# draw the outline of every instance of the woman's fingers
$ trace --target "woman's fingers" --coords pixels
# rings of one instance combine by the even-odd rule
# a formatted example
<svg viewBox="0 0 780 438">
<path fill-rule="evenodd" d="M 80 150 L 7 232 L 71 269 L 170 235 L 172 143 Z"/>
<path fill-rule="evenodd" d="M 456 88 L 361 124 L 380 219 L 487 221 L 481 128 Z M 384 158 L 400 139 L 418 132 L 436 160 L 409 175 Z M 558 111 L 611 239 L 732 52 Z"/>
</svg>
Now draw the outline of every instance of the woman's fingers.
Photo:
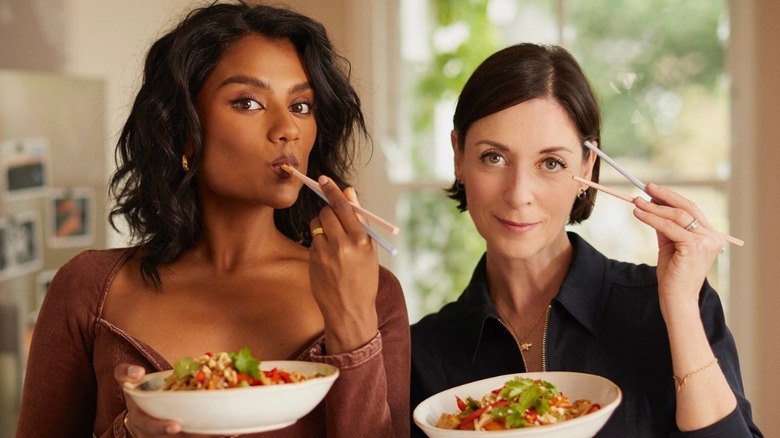
<svg viewBox="0 0 780 438">
<path fill-rule="evenodd" d="M 145 369 L 142 367 L 125 363 L 122 363 L 115 367 L 115 379 L 123 386 L 125 382 L 130 383 L 139 383 L 145 374 Z"/>
<path fill-rule="evenodd" d="M 360 203 L 358 198 L 356 192 L 353 187 L 347 187 L 343 192 L 345 197 L 351 202 L 356 205 L 360 206 Z"/>
<path fill-rule="evenodd" d="M 330 205 L 330 208 L 338 219 L 344 229 L 348 234 L 355 233 L 364 234 L 361 223 L 358 219 L 353 208 L 348 199 L 333 180 L 325 176 L 320 176 L 318 182 Z M 323 223 L 325 222 L 323 217 Z"/>
<path fill-rule="evenodd" d="M 125 425 L 132 433 L 135 438 L 175 435 L 182 431 L 179 424 L 171 420 L 161 420 L 153 418 L 137 408 L 132 409 L 128 405 L 128 411 L 125 420 Z M 184 436 L 191 436 L 189 435 L 181 435 Z"/>
<path fill-rule="evenodd" d="M 320 177 L 318 182 L 330 205 L 324 207 L 318 216 L 309 223 L 313 233 L 309 270 L 312 291 L 325 320 L 325 337 L 329 352 L 338 353 L 351 351 L 367 342 L 376 334 L 378 323 L 375 304 L 378 287 L 379 270 L 375 244 L 365 231 L 350 201 L 357 201 L 354 191 L 348 188 L 342 192 L 334 181 L 326 177 Z M 315 232 L 320 227 L 324 233 Z"/>
<path fill-rule="evenodd" d="M 695 203 L 676 192 L 666 187 L 651 183 L 646 186 L 649 195 L 655 198 L 660 199 L 666 203 L 666 206 L 675 209 L 672 214 L 676 215 L 676 221 L 680 226 L 684 228 L 690 225 L 695 218 L 701 226 L 711 229 L 710 224 L 704 214 Z"/>
<path fill-rule="evenodd" d="M 688 243 L 689 245 L 706 248 L 707 252 L 719 251 L 726 242 L 718 231 L 712 230 L 706 218 L 695 204 L 669 190 L 669 192 L 676 196 L 664 198 L 664 202 L 668 202 L 668 205 L 659 205 L 637 197 L 635 203 L 637 209 L 634 214 L 638 219 L 655 229 L 661 235 L 675 243 Z"/>
<path fill-rule="evenodd" d="M 177 422 L 170 420 L 162 420 L 154 418 L 145 413 L 134 403 L 130 397 L 126 397 L 127 413 L 125 420 L 125 424 L 136 438 L 155 436 L 161 436 L 177 434 L 181 431 L 181 427 Z M 123 386 L 126 384 L 135 384 L 140 382 L 145 374 L 145 369 L 139 366 L 123 363 L 115 367 L 114 375 L 119 385 Z"/>
</svg>

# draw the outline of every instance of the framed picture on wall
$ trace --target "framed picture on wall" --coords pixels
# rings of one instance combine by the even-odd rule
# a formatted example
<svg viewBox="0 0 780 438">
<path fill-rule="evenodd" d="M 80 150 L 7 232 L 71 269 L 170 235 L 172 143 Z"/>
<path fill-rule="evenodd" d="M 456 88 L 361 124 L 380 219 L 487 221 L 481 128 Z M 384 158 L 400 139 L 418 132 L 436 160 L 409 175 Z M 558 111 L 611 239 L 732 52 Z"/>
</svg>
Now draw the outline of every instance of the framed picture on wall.
<svg viewBox="0 0 780 438">
<path fill-rule="evenodd" d="M 95 190 L 88 187 L 74 187 L 50 189 L 47 203 L 49 236 L 48 244 L 53 247 L 62 247 L 85 246 L 92 244 L 95 239 L 94 221 L 95 211 Z"/>
<path fill-rule="evenodd" d="M 9 278 L 38 270 L 43 264 L 40 214 L 35 209 L 6 217 L 3 226 L 3 241 L 2 250 L 5 267 L 0 274 L 0 278 Z"/>
<path fill-rule="evenodd" d="M 2 171 L 2 184 L 5 197 L 10 200 L 44 195 L 49 179 L 49 149 L 48 140 L 41 138 L 32 138 L 30 139 L 16 139 L 0 141 L 0 167 Z"/>
</svg>

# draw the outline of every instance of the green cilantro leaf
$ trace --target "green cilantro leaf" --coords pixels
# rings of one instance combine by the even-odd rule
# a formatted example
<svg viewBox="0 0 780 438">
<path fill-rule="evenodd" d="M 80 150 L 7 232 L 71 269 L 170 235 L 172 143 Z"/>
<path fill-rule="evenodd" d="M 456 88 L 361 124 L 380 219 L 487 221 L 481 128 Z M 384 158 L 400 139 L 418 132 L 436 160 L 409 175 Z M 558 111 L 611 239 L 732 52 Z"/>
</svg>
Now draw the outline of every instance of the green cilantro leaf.
<svg viewBox="0 0 780 438">
<path fill-rule="evenodd" d="M 189 376 L 195 373 L 199 369 L 199 365 L 197 361 L 190 357 L 186 357 L 181 359 L 174 362 L 173 367 L 175 373 L 178 379 L 184 379 Z"/>
<path fill-rule="evenodd" d="M 244 347 L 237 353 L 231 353 L 230 356 L 234 368 L 239 372 L 250 376 L 256 379 L 260 377 L 260 368 L 259 370 L 260 361 L 252 356 L 251 351 L 248 347 Z"/>
<path fill-rule="evenodd" d="M 505 421 L 507 425 L 511 428 L 524 428 L 529 426 L 529 425 L 525 417 L 525 412 L 520 412 L 514 409 L 509 408 L 505 416 Z"/>
</svg>

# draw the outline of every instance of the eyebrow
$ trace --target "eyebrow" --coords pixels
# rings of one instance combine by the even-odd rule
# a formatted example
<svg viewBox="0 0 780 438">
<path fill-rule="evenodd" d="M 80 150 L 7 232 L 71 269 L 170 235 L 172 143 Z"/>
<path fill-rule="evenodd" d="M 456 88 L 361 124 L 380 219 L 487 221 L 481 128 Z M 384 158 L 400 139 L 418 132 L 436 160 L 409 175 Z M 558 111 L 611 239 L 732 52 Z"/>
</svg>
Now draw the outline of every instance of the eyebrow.
<svg viewBox="0 0 780 438">
<path fill-rule="evenodd" d="M 271 86 L 266 81 L 243 75 L 237 75 L 235 76 L 231 76 L 220 83 L 219 88 L 232 84 L 241 84 L 265 90 L 271 90 Z M 311 86 L 309 82 L 303 82 L 294 85 L 288 89 L 290 93 L 295 93 L 311 89 Z"/>
<path fill-rule="evenodd" d="M 485 145 L 501 149 L 505 151 L 509 151 L 510 149 L 507 145 L 497 142 L 490 140 L 482 140 L 475 143 L 478 145 Z M 539 153 L 542 154 L 552 153 L 564 151 L 565 152 L 573 152 L 570 148 L 563 146 L 552 146 L 540 150 Z"/>
</svg>

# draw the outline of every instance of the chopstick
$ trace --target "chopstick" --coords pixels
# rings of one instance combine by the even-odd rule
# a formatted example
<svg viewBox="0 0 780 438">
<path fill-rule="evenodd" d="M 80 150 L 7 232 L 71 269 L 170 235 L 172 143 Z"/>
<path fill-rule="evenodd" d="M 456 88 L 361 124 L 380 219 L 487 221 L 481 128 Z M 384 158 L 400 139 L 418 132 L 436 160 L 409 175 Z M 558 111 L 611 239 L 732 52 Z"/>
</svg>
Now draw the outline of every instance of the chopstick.
<svg viewBox="0 0 780 438">
<path fill-rule="evenodd" d="M 299 179 L 322 199 L 329 203 L 323 192 L 319 189 L 319 184 L 312 179 L 303 174 L 295 168 L 284 163 L 281 168 Z M 393 256 L 398 253 L 398 249 L 379 235 L 367 225 L 361 222 L 361 224 L 368 235 Z M 394 234 L 398 234 L 399 228 L 388 222 L 376 215 L 354 203 L 349 201 L 353 208 L 363 214 L 375 220 L 380 225 L 386 228 Z"/>
<path fill-rule="evenodd" d="M 594 152 L 641 190 L 648 195 L 646 188 L 646 184 L 635 177 L 627 170 L 621 166 L 605 153 L 590 142 L 591 141 L 584 141 L 584 145 Z M 602 190 L 607 187 L 602 186 L 596 187 L 591 184 L 597 184 L 587 180 L 582 180 L 581 182 L 612 195 L 625 200 L 622 196 L 628 196 L 623 194 L 617 195 L 610 189 Z M 719 233 L 724 237 L 724 239 L 739 246 L 743 246 L 745 241 L 723 233 Z M 667 205 L 661 201 L 656 199 L 651 199 L 656 203 L 662 205 Z M 632 203 L 632 200 L 627 201 Z"/>
<path fill-rule="evenodd" d="M 574 175 L 571 177 L 576 181 L 602 191 L 620 199 L 633 204 L 633 198 L 626 194 L 619 192 L 597 183 Z M 744 241 L 735 237 L 728 235 L 724 233 L 718 232 L 727 241 L 739 246 L 744 246 Z"/>
<path fill-rule="evenodd" d="M 633 203 L 633 198 L 623 193 L 614 190 L 602 185 L 586 179 L 573 175 L 572 177 L 574 180 L 587 185 L 596 189 L 602 191 L 627 202 Z"/>
<path fill-rule="evenodd" d="M 358 211 L 389 231 L 390 232 L 395 235 L 399 233 L 400 229 L 396 226 L 353 202 L 349 201 L 352 206 Z M 327 200 L 319 189 L 319 184 L 293 167 L 285 164 L 283 164 L 281 168 L 299 179 L 323 199 Z"/>
<path fill-rule="evenodd" d="M 584 145 L 594 152 L 603 159 L 615 169 L 641 190 L 646 193 L 646 184 L 645 184 L 617 163 L 610 157 L 605 153 L 594 145 L 589 141 L 585 141 Z"/>
</svg>

